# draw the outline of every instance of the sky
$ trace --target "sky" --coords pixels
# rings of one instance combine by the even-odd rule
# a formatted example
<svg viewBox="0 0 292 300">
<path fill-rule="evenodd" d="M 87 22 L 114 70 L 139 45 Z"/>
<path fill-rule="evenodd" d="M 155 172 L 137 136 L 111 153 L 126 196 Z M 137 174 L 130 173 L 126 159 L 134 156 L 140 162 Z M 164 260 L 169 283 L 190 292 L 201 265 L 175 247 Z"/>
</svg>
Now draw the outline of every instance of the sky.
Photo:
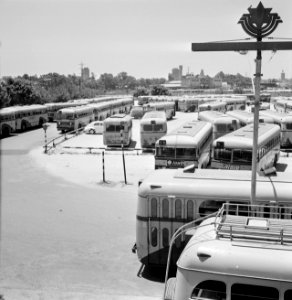
<svg viewBox="0 0 292 300">
<path fill-rule="evenodd" d="M 213 76 L 222 71 L 228 74 L 241 74 L 245 76 L 254 76 L 256 52 L 252 51 L 244 55 L 234 52 L 191 52 L 192 42 L 203 42 L 244 39 L 249 37 L 238 23 L 241 16 L 247 13 L 250 6 L 254 8 L 259 4 L 258 0 L 136 0 L 0 0 L 0 76 L 39 75 L 55 72 L 63 75 L 73 74 L 80 75 L 81 64 L 97 77 L 104 73 L 110 73 L 115 76 L 122 71 L 137 78 L 167 78 L 172 69 L 182 65 L 184 75 L 189 72 L 198 75 L 203 68 L 205 74 Z M 292 78 L 292 50 L 273 53 L 269 51 L 263 52 L 262 67 L 263 78 L 279 78 L 283 69 L 287 78 Z M 292 40 L 292 0 L 262 0 L 264 7 L 272 8 L 272 13 L 278 13 L 283 21 L 271 35 L 275 38 L 283 38 Z"/>
</svg>

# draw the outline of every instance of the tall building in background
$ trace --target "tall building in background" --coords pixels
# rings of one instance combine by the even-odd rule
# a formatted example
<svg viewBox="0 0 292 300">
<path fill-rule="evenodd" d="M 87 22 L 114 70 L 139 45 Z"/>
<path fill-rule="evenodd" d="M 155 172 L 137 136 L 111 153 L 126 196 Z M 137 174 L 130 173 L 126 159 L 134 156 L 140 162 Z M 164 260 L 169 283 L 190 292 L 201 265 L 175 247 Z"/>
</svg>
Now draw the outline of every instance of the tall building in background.
<svg viewBox="0 0 292 300">
<path fill-rule="evenodd" d="M 85 67 L 82 67 L 81 72 L 81 76 L 82 80 L 86 81 L 87 80 L 88 80 L 90 75 L 90 71 L 89 68 Z"/>
<path fill-rule="evenodd" d="M 281 75 L 281 81 L 285 81 L 285 74 L 284 70 L 282 70 Z"/>
<path fill-rule="evenodd" d="M 171 73 L 168 75 L 168 79 L 171 81 L 181 81 L 182 79 L 183 66 L 181 65 L 180 64 L 179 68 L 173 68 Z"/>
</svg>

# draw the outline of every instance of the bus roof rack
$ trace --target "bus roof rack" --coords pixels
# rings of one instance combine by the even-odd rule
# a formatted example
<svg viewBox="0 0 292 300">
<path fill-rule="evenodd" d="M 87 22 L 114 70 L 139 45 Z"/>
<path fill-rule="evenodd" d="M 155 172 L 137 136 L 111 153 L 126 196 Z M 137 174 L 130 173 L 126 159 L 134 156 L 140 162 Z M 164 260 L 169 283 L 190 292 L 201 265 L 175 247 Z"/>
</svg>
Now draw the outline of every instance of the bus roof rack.
<svg viewBox="0 0 292 300">
<path fill-rule="evenodd" d="M 231 240 L 247 240 L 254 241 L 271 242 L 274 244 L 288 245 L 292 246 L 292 219 L 285 219 L 286 215 L 277 211 L 278 206 L 273 205 L 265 207 L 270 211 L 275 210 L 274 218 L 266 218 L 264 212 L 261 212 L 257 205 L 253 205 L 231 204 L 225 203 L 217 215 L 215 223 L 216 225 L 216 232 L 217 238 L 227 238 Z M 245 216 L 236 214 L 240 209 L 245 210 Z"/>
</svg>

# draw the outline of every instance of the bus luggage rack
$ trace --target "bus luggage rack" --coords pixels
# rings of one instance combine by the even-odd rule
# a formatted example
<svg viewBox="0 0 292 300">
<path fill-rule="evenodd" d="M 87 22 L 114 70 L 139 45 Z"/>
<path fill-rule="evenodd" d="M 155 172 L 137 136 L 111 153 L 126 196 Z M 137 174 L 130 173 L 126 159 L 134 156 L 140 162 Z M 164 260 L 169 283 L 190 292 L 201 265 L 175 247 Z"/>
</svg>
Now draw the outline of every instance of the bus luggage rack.
<svg viewBox="0 0 292 300">
<path fill-rule="evenodd" d="M 277 243 L 288 245 L 292 245 L 292 223 L 291 214 L 289 214 L 290 219 L 287 219 L 288 213 L 285 219 L 284 219 L 282 214 L 276 212 L 273 216 L 265 217 L 257 215 L 261 207 L 256 205 L 248 205 L 251 213 L 248 215 L 238 215 L 233 212 L 236 210 L 232 210 L 232 214 L 226 213 L 226 208 L 230 212 L 229 204 L 224 204 L 217 216 L 215 222 L 217 238 L 228 238 L 232 240 L 238 239 L 245 240 L 261 241 Z M 271 206 L 270 208 L 275 210 L 276 206 Z M 236 204 L 232 205 L 233 206 L 237 206 Z"/>
</svg>

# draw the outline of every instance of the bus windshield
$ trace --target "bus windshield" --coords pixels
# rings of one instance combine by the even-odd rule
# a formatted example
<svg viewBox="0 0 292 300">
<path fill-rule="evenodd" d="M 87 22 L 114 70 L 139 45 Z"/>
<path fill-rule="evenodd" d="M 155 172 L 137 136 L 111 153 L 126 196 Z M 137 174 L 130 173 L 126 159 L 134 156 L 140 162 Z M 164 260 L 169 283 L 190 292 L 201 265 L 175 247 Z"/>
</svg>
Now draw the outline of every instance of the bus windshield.
<svg viewBox="0 0 292 300">
<path fill-rule="evenodd" d="M 163 131 L 163 125 L 161 124 L 147 124 L 143 125 L 143 131 L 148 132 L 146 131 L 151 132 Z"/>
<path fill-rule="evenodd" d="M 221 149 L 215 148 L 214 151 L 214 158 L 218 160 L 227 161 L 231 161 L 231 155 L 232 151 L 229 149 Z"/>
<path fill-rule="evenodd" d="M 106 131 L 109 132 L 121 132 L 119 131 L 124 130 L 124 125 L 117 125 L 111 124 L 106 126 Z"/>
<path fill-rule="evenodd" d="M 242 162 L 251 163 L 252 161 L 252 151 L 250 150 L 233 150 L 233 162 Z"/>
</svg>

